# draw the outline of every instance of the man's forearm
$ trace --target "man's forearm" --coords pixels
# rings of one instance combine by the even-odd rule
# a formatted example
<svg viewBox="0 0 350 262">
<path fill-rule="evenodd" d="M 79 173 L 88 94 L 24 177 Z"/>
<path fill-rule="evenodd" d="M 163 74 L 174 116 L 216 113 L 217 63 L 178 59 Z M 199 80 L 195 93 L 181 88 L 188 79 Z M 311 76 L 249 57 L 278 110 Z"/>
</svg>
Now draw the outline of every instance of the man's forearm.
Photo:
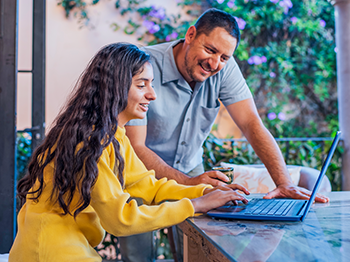
<svg viewBox="0 0 350 262">
<path fill-rule="evenodd" d="M 287 183 L 291 183 L 291 181 L 284 159 L 280 150 L 276 142 L 269 131 L 261 124 L 254 124 L 255 126 L 248 129 L 244 134 L 252 146 L 254 150 L 263 163 L 264 163 L 276 185 L 277 186 L 281 184 Z"/>
<path fill-rule="evenodd" d="M 155 153 L 151 150 L 148 148 L 144 146 L 135 146 L 134 149 L 136 153 L 141 160 L 145 165 L 147 169 L 151 170 L 151 169 L 155 170 L 155 174 L 157 179 L 162 179 L 160 178 L 167 177 L 168 179 L 172 179 L 182 184 L 186 184 L 186 180 L 190 177 L 175 169 L 170 166 Z"/>
</svg>

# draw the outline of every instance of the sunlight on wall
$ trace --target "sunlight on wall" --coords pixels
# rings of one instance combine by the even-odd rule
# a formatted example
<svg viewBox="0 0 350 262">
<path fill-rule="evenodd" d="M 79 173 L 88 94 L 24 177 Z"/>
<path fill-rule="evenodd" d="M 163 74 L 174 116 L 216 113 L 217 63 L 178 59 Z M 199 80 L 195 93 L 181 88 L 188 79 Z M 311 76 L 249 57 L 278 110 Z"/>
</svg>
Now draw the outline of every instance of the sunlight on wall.
<svg viewBox="0 0 350 262">
<path fill-rule="evenodd" d="M 91 20 L 88 26 L 82 26 L 74 16 L 67 19 L 63 8 L 57 5 L 57 0 L 47 0 L 46 5 L 46 127 L 49 128 L 52 122 L 59 112 L 73 88 L 78 78 L 94 54 L 104 45 L 114 42 L 129 42 L 141 46 L 143 43 L 137 41 L 135 35 L 126 35 L 122 29 L 127 23 L 127 17 L 122 17 L 115 8 L 115 1 L 102 0 L 99 4 L 89 9 L 89 13 Z M 18 61 L 20 70 L 31 70 L 32 28 L 31 20 L 32 6 L 32 1 L 19 0 L 19 59 Z M 27 73 L 20 73 L 18 79 L 18 90 L 17 129 L 20 130 L 31 126 L 31 75 Z M 176 14 L 180 12 L 181 8 L 177 6 L 176 0 L 167 1 L 157 0 L 147 0 L 146 4 L 165 7 L 167 11 Z M 230 119 L 229 130 L 218 133 L 219 137 L 225 137 L 230 134 L 230 130 L 232 125 Z M 122 28 L 115 32 L 111 28 L 111 23 L 117 23 Z M 225 128 L 229 125 L 224 124 L 219 124 Z M 224 114 L 226 110 L 222 110 Z"/>
</svg>

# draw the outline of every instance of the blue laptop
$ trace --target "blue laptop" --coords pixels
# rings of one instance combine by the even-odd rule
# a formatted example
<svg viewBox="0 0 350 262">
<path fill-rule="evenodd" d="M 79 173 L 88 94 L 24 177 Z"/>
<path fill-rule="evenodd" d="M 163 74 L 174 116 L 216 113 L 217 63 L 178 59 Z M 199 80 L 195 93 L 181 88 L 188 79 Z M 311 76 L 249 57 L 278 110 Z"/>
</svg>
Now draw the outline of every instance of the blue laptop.
<svg viewBox="0 0 350 262">
<path fill-rule="evenodd" d="M 341 132 L 338 131 L 334 139 L 325 161 L 324 162 L 318 178 L 316 182 L 310 198 L 309 200 L 281 199 L 253 199 L 248 202 L 248 204 L 230 205 L 226 205 L 210 211 L 206 214 L 215 218 L 220 218 L 242 220 L 242 219 L 249 220 L 288 221 L 304 221 L 305 218 L 310 209 L 322 180 L 326 172 L 341 136 Z"/>
</svg>

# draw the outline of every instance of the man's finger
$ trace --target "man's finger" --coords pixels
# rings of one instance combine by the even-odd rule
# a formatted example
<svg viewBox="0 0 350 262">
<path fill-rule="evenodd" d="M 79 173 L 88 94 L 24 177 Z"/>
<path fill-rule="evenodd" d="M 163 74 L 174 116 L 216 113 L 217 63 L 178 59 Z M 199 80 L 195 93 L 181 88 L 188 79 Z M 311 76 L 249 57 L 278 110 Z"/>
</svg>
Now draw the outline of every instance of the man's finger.
<svg viewBox="0 0 350 262">
<path fill-rule="evenodd" d="M 267 199 L 271 199 L 277 197 L 279 194 L 275 191 L 278 191 L 276 189 L 274 190 L 269 192 L 262 198 Z"/>
<path fill-rule="evenodd" d="M 329 202 L 329 198 L 325 196 L 317 194 L 315 200 L 317 202 L 323 203 L 327 203 Z"/>
<path fill-rule="evenodd" d="M 326 203 L 329 202 L 329 198 L 321 194 L 317 193 L 315 199 L 316 202 Z M 309 199 L 310 198 L 312 193 L 312 192 L 306 189 L 302 188 L 299 187 L 300 191 L 306 195 L 307 195 Z"/>
<path fill-rule="evenodd" d="M 309 199 L 311 195 L 310 191 L 304 188 L 298 187 L 297 186 L 295 191 L 295 187 L 294 190 L 293 190 L 286 188 L 283 191 L 283 188 L 277 188 L 267 194 L 262 198 L 266 199 L 278 198 L 280 197 L 298 199 Z M 329 202 L 329 198 L 320 194 L 317 194 L 315 200 L 316 202 L 325 203 Z"/>
<path fill-rule="evenodd" d="M 229 179 L 226 175 L 219 171 L 208 171 L 208 175 L 212 178 L 215 178 L 225 182 L 228 182 L 229 180 Z"/>
<path fill-rule="evenodd" d="M 208 184 L 211 184 L 213 186 L 224 186 L 227 185 L 223 182 L 217 179 L 213 178 L 209 178 L 211 177 L 207 178 L 209 179 Z"/>
</svg>

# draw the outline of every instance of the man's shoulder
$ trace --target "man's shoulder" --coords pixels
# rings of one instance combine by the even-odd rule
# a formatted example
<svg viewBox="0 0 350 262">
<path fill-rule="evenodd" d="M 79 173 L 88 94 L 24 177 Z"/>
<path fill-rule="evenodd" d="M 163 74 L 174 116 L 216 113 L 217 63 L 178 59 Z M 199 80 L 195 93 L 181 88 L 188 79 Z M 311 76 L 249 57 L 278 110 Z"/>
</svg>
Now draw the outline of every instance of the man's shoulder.
<svg viewBox="0 0 350 262">
<path fill-rule="evenodd" d="M 140 49 L 144 50 L 147 53 L 154 57 L 156 57 L 163 56 L 166 51 L 172 43 L 170 42 L 165 42 L 167 43 L 163 43 L 150 46 L 145 46 Z"/>
<path fill-rule="evenodd" d="M 223 68 L 226 70 L 233 70 L 231 69 L 237 67 L 237 63 L 233 56 L 231 56 L 228 60 L 226 66 Z"/>
<path fill-rule="evenodd" d="M 230 57 L 230 58 L 227 62 L 227 64 L 223 67 L 224 68 L 217 73 L 219 74 L 215 74 L 213 77 L 224 79 L 225 79 L 228 77 L 239 77 L 241 74 L 239 67 L 237 63 L 234 58 L 235 57 Z"/>
</svg>

